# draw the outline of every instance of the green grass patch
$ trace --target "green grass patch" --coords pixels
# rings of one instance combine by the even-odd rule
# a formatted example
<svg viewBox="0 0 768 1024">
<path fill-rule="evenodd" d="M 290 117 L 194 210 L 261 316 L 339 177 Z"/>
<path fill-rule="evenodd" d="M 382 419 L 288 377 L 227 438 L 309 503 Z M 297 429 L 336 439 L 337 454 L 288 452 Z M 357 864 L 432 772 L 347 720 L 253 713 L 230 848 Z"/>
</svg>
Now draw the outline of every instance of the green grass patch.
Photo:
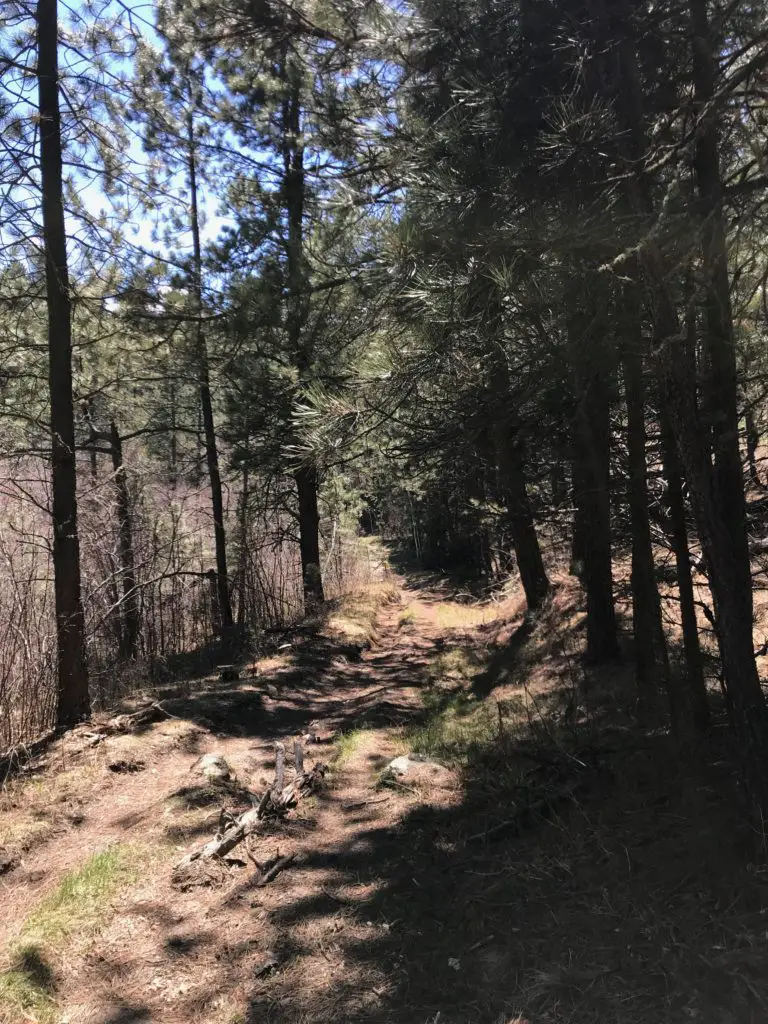
<svg viewBox="0 0 768 1024">
<path fill-rule="evenodd" d="M 361 746 L 368 736 L 371 735 L 371 730 L 365 729 L 356 729 L 343 734 L 336 740 L 335 747 L 334 764 L 337 766 L 342 766 L 349 761 Z"/>
<path fill-rule="evenodd" d="M 135 882 L 146 859 L 145 852 L 128 845 L 115 845 L 90 857 L 78 870 L 69 873 L 62 880 L 58 888 L 33 911 L 24 923 L 20 936 L 20 943 L 56 947 L 75 933 L 80 934 L 100 925 L 111 909 L 109 903 L 119 890 Z"/>
<path fill-rule="evenodd" d="M 447 764 L 466 764 L 473 752 L 497 740 L 498 736 L 497 712 L 495 707 L 477 701 L 471 694 L 462 690 L 450 695 L 433 692 L 423 694 L 427 713 L 426 722 L 407 730 L 405 738 L 413 751 Z"/>
<path fill-rule="evenodd" d="M 13 1012 L 18 1020 L 32 1020 L 48 1024 L 56 1019 L 54 974 L 46 959 L 50 954 L 59 952 L 74 939 L 96 932 L 111 916 L 113 898 L 123 889 L 136 881 L 147 864 L 149 857 L 147 852 L 134 846 L 123 844 L 113 846 L 90 857 L 81 867 L 65 876 L 56 890 L 41 902 L 26 919 L 16 941 L 10 946 L 11 968 L 0 974 L 0 1019 L 4 1009 Z"/>
<path fill-rule="evenodd" d="M 445 680 L 470 682 L 487 667 L 488 659 L 487 651 L 464 647 L 458 647 L 441 653 L 431 661 L 427 671 L 428 680 L 433 685 L 438 685 Z"/>
<path fill-rule="evenodd" d="M 41 951 L 36 946 L 26 946 L 15 954 L 12 968 L 0 974 L 0 1012 L 4 1008 L 12 1012 L 17 1020 L 31 1020 L 44 1024 L 53 1024 L 56 1018 L 54 997 L 55 987 L 53 973 Z"/>
</svg>

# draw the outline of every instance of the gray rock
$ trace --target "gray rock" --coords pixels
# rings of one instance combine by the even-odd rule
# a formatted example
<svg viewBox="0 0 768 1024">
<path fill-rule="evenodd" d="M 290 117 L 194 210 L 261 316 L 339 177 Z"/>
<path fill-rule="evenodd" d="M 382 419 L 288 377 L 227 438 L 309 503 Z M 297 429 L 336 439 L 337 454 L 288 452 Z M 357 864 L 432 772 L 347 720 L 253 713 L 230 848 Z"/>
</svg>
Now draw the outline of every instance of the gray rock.
<svg viewBox="0 0 768 1024">
<path fill-rule="evenodd" d="M 399 778 L 406 777 L 415 784 L 430 784 L 442 787 L 451 784 L 453 777 L 450 769 L 421 755 L 413 753 L 394 758 L 383 771 L 383 779 L 395 780 Z"/>
<path fill-rule="evenodd" d="M 198 761 L 196 766 L 199 773 L 212 780 L 219 781 L 225 781 L 231 779 L 233 774 L 231 767 L 223 756 L 214 754 L 206 754 Z"/>
</svg>

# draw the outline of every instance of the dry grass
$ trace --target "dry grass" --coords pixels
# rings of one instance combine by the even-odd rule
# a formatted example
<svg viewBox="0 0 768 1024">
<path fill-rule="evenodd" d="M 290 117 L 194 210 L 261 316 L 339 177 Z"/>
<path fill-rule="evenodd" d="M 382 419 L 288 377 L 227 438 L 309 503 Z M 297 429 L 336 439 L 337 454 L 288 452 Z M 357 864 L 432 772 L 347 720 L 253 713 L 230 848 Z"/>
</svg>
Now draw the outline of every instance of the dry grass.
<svg viewBox="0 0 768 1024">
<path fill-rule="evenodd" d="M 31 1020 L 46 1024 L 56 1019 L 55 993 L 55 973 L 50 962 L 59 958 L 66 951 L 71 956 L 73 945 L 95 934 L 111 916 L 114 899 L 120 891 L 135 882 L 151 858 L 148 852 L 137 847 L 124 844 L 112 846 L 90 857 L 80 868 L 65 875 L 56 889 L 35 908 L 24 922 L 18 936 L 9 949 L 11 968 L 0 974 L 0 1020 Z"/>
<path fill-rule="evenodd" d="M 73 816 L 77 815 L 79 806 L 91 793 L 101 770 L 95 757 L 91 762 L 57 771 L 48 771 L 36 777 L 11 779 L 0 791 L 0 845 L 16 856 L 23 855 L 56 833 L 59 828 L 69 824 Z"/>
<path fill-rule="evenodd" d="M 370 584 L 359 590 L 342 596 L 325 603 L 318 625 L 320 634 L 338 642 L 369 646 L 376 640 L 376 623 L 382 608 L 399 601 L 400 593 L 397 587 L 391 582 L 383 581 Z"/>
<path fill-rule="evenodd" d="M 434 607 L 434 613 L 436 624 L 442 628 L 459 630 L 472 628 L 495 621 L 500 613 L 500 607 L 494 603 L 485 602 L 469 603 L 458 603 L 452 602 L 439 602 Z"/>
<path fill-rule="evenodd" d="M 413 625 L 417 622 L 417 613 L 415 609 L 412 605 L 408 605 L 398 617 L 398 626 L 402 628 Z"/>
<path fill-rule="evenodd" d="M 374 731 L 369 729 L 357 729 L 342 733 L 334 743 L 334 755 L 333 762 L 336 767 L 342 767 L 349 762 L 368 739 L 375 735 Z"/>
</svg>

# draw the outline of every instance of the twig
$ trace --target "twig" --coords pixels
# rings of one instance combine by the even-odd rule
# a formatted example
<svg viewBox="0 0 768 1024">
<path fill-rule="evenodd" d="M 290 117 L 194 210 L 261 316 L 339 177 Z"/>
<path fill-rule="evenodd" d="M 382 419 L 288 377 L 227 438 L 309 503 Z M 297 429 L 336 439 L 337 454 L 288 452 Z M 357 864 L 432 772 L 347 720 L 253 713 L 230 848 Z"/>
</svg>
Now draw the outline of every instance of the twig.
<svg viewBox="0 0 768 1024">
<path fill-rule="evenodd" d="M 264 886 L 274 879 L 279 872 L 294 862 L 296 856 L 295 852 L 278 858 L 274 864 L 266 871 L 258 881 L 256 887 L 259 888 Z"/>
</svg>

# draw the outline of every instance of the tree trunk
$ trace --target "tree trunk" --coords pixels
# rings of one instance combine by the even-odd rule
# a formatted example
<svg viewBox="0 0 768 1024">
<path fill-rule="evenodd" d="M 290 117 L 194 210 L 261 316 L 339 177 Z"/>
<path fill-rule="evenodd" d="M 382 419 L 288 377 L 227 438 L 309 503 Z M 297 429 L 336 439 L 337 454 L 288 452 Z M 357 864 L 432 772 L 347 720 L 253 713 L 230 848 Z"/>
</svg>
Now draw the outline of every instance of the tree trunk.
<svg viewBox="0 0 768 1024">
<path fill-rule="evenodd" d="M 762 486 L 758 471 L 757 458 L 757 452 L 760 440 L 760 437 L 752 408 L 748 405 L 745 411 L 746 441 L 748 462 L 750 478 L 755 485 Z"/>
<path fill-rule="evenodd" d="M 722 205 L 722 182 L 720 177 L 717 110 L 715 103 L 717 65 L 710 36 L 706 0 L 689 0 L 693 41 L 694 96 L 699 116 L 699 129 L 695 144 L 694 168 L 700 202 L 702 268 L 704 277 L 706 322 L 705 345 L 712 369 L 712 398 L 718 413 L 714 426 L 714 479 L 698 481 L 699 513 L 707 520 L 701 535 L 716 601 L 722 658 L 736 732 L 744 760 L 746 781 L 755 805 L 762 812 L 768 812 L 768 713 L 754 658 L 752 582 L 746 523 L 746 506 L 739 443 L 738 395 L 736 353 L 733 329 L 725 221 Z"/>
<path fill-rule="evenodd" d="M 170 379 L 170 386 L 169 401 L 170 423 L 169 456 L 169 484 L 172 489 L 176 488 L 178 480 L 178 453 L 177 430 L 176 385 L 175 379 Z"/>
<path fill-rule="evenodd" d="M 519 439 L 511 437 L 504 431 L 497 444 L 497 458 L 501 479 L 501 489 L 506 501 L 513 544 L 518 567 L 529 610 L 534 611 L 538 609 L 549 592 L 550 584 L 543 561 L 527 490 L 522 450 Z"/>
<path fill-rule="evenodd" d="M 641 312 L 636 283 L 631 283 L 624 289 L 625 309 L 629 311 L 628 336 L 623 358 L 623 367 L 627 416 L 628 466 L 629 470 L 628 491 L 632 538 L 631 576 L 634 652 L 638 687 L 647 694 L 662 681 L 668 689 L 670 684 L 666 644 L 661 617 L 661 605 L 656 581 L 650 524 L 648 513 L 649 503 L 646 460 L 645 387 L 643 372 L 643 345 Z M 675 701 L 671 700 L 673 718 L 679 717 Z"/>
<path fill-rule="evenodd" d="M 116 495 L 119 535 L 120 566 L 122 581 L 122 597 L 120 615 L 120 657 L 127 659 L 135 659 L 138 654 L 138 644 L 140 629 L 138 598 L 136 582 L 130 501 L 127 475 L 123 459 L 122 441 L 114 419 L 110 425 L 110 445 Z"/>
<path fill-rule="evenodd" d="M 605 350 L 604 327 L 600 313 L 592 308 L 571 312 L 568 322 L 569 343 L 576 387 L 573 433 L 575 467 L 574 482 L 581 490 L 576 496 L 576 504 L 583 516 L 579 541 L 582 547 L 583 565 L 582 577 L 587 598 L 587 659 L 596 664 L 619 659 L 619 650 L 613 593 L 610 504 L 610 396 L 608 382 L 608 356 Z"/>
<path fill-rule="evenodd" d="M 284 61 L 282 71 L 286 92 L 282 112 L 284 179 L 283 183 L 288 232 L 286 251 L 288 288 L 287 330 L 290 349 L 302 385 L 310 371 L 312 360 L 311 339 L 303 335 L 307 317 L 307 286 L 303 236 L 305 195 L 304 149 L 301 120 L 301 72 Z M 313 608 L 324 601 L 319 549 L 318 477 L 316 467 L 307 466 L 298 468 L 295 474 L 298 497 L 298 516 L 304 600 L 307 608 Z"/>
<path fill-rule="evenodd" d="M 70 302 L 63 195 L 63 175 L 58 68 L 58 23 L 57 0 L 39 0 L 37 8 L 38 85 L 43 234 L 46 280 L 52 448 L 53 559 L 57 640 L 58 698 L 57 725 L 61 728 L 69 727 L 90 716 L 90 703 L 86 657 L 84 612 L 82 607 L 76 487 L 76 462 L 72 376 L 71 306 Z"/>
<path fill-rule="evenodd" d="M 571 502 L 573 510 L 572 522 L 571 548 L 569 574 L 579 578 L 583 575 L 587 526 L 584 504 L 584 497 L 587 487 L 584 477 L 582 465 L 577 445 L 573 443 L 571 447 Z"/>
<path fill-rule="evenodd" d="M 313 609 L 324 601 L 324 594 L 321 573 L 319 543 L 319 518 L 317 496 L 318 491 L 316 470 L 312 467 L 302 467 L 297 470 L 295 475 L 298 497 L 300 548 L 304 597 L 307 610 Z"/>
<path fill-rule="evenodd" d="M 249 472 L 246 464 L 242 472 L 242 488 L 240 502 L 239 529 L 240 536 L 239 543 L 237 579 L 238 608 L 237 619 L 238 626 L 244 626 L 247 618 L 247 597 L 246 590 L 248 563 L 249 522 L 248 509 L 249 483 Z"/>
<path fill-rule="evenodd" d="M 226 637 L 232 636 L 233 620 L 229 588 L 223 496 L 216 434 L 211 395 L 208 350 L 202 323 L 203 302 L 202 289 L 202 257 L 199 224 L 196 145 L 193 116 L 190 112 L 187 119 L 188 171 L 190 194 L 190 223 L 193 240 L 193 279 L 192 283 L 196 312 L 196 353 L 198 366 L 199 392 L 207 466 L 210 485 L 213 516 L 216 565 L 217 602 L 222 634 Z"/>
<path fill-rule="evenodd" d="M 696 143 L 695 170 L 701 203 L 702 229 L 702 258 L 706 283 L 707 326 L 704 355 L 714 375 L 712 398 L 719 402 L 715 465 L 713 469 L 706 432 L 699 413 L 685 334 L 681 333 L 677 310 L 669 294 L 667 266 L 652 241 L 642 255 L 654 297 L 658 357 L 664 402 L 686 474 L 699 535 L 710 576 L 710 585 L 717 614 L 720 647 L 732 721 L 751 798 L 761 817 L 768 811 L 768 715 L 757 672 L 753 649 L 751 572 L 745 524 L 743 483 L 738 446 L 735 359 L 724 221 L 722 212 L 716 113 L 714 106 L 716 64 L 709 39 L 706 0 L 689 0 L 694 42 L 694 91 L 701 121 Z M 622 48 L 621 108 L 632 143 L 635 164 L 641 168 L 647 149 L 636 61 L 628 41 Z M 641 172 L 627 183 L 637 212 L 652 223 L 656 214 L 647 181 Z"/>
<path fill-rule="evenodd" d="M 666 481 L 666 497 L 670 526 L 670 537 L 675 557 L 688 691 L 693 724 L 698 731 L 703 733 L 709 730 L 711 719 L 696 614 L 683 490 L 682 471 L 668 414 L 662 403 L 660 416 L 663 469 Z"/>
</svg>

